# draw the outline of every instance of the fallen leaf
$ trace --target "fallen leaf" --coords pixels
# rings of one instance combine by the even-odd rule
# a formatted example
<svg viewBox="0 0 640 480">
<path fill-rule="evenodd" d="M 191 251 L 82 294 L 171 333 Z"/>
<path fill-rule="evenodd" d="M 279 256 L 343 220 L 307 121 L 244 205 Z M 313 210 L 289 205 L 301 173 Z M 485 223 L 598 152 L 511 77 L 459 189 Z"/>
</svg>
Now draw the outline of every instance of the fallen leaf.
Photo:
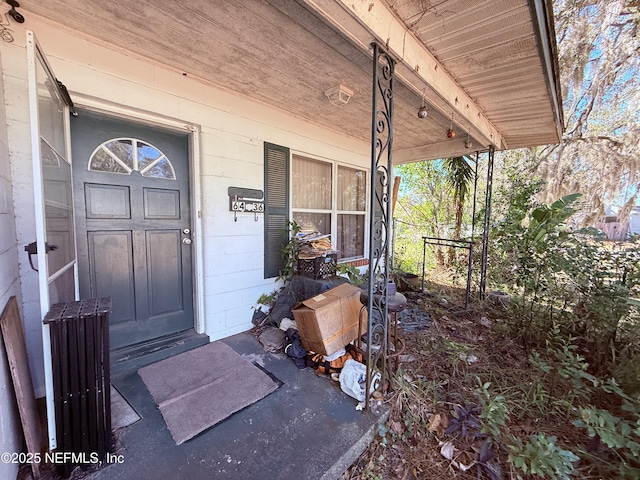
<svg viewBox="0 0 640 480">
<path fill-rule="evenodd" d="M 441 418 L 440 425 L 437 434 L 440 439 L 444 436 L 445 429 L 449 426 L 449 419 L 447 415 L 442 413 Z"/>
<path fill-rule="evenodd" d="M 403 431 L 404 430 L 402 425 L 400 422 L 396 421 L 390 421 L 389 423 L 392 430 L 396 433 L 400 435 Z"/>
<path fill-rule="evenodd" d="M 440 414 L 436 413 L 437 414 L 432 414 L 429 420 L 428 427 L 428 431 L 433 432 L 437 431 L 439 428 L 441 424 L 442 418 Z"/>
<path fill-rule="evenodd" d="M 467 362 L 469 364 L 477 363 L 479 358 L 475 355 L 463 353 L 460 354 L 460 359 L 463 361 Z"/>
<path fill-rule="evenodd" d="M 477 458 L 474 454 L 469 452 L 463 451 L 456 458 L 454 465 L 457 463 L 457 467 L 462 471 L 466 471 L 476 464 Z"/>
<path fill-rule="evenodd" d="M 451 442 L 446 442 L 442 444 L 440 451 L 441 455 L 445 458 L 449 460 L 452 460 L 454 456 L 455 450 L 455 448 Z"/>
<path fill-rule="evenodd" d="M 402 363 L 410 363 L 416 361 L 416 357 L 414 355 L 410 354 L 402 354 L 400 355 L 399 356 L 399 361 Z"/>
</svg>

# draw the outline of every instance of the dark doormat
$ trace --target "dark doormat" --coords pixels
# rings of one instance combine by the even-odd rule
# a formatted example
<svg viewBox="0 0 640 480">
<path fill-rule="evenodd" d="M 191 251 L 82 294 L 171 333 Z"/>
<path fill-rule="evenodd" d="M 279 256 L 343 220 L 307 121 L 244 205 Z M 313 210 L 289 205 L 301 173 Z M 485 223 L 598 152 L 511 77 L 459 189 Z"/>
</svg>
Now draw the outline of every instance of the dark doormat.
<svg viewBox="0 0 640 480">
<path fill-rule="evenodd" d="M 278 385 L 266 374 L 222 342 L 215 342 L 141 368 L 138 372 L 158 406 L 175 442 L 179 445 L 238 411 L 256 402 L 277 389 Z"/>
</svg>

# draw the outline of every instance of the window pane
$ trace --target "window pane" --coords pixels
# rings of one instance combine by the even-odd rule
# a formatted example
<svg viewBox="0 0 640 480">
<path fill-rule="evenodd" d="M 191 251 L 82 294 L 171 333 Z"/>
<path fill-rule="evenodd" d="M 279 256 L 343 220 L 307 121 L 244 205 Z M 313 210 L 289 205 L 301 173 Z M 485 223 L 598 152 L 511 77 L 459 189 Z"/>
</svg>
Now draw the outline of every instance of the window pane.
<svg viewBox="0 0 640 480">
<path fill-rule="evenodd" d="M 40 61 L 36 62 L 36 72 L 38 96 L 38 109 L 40 136 L 46 140 L 48 144 L 52 146 L 58 154 L 67 157 L 64 138 L 64 103 L 59 96 L 58 91 L 52 80 L 47 75 Z"/>
<path fill-rule="evenodd" d="M 338 229 L 336 241 L 336 246 L 339 251 L 339 258 L 345 258 L 360 257 L 364 255 L 364 241 L 365 219 L 365 215 L 338 215 Z"/>
<path fill-rule="evenodd" d="M 128 174 L 129 172 L 109 154 L 105 150 L 101 148 L 92 156 L 90 164 L 89 169 L 93 171 L 108 172 L 115 173 Z"/>
<path fill-rule="evenodd" d="M 365 211 L 366 207 L 366 174 L 364 171 L 338 166 L 337 204 L 337 209 L 344 211 Z"/>
<path fill-rule="evenodd" d="M 131 140 L 118 140 L 116 141 L 110 141 L 104 144 L 104 147 L 110 151 L 127 166 L 130 170 L 134 170 L 133 153 L 133 146 Z"/>
<path fill-rule="evenodd" d="M 52 304 L 75 301 L 75 278 L 73 266 L 69 266 L 66 271 L 49 283 L 49 291 L 50 303 Z"/>
<path fill-rule="evenodd" d="M 328 213 L 309 213 L 293 212 L 293 220 L 298 223 L 304 232 L 318 231 L 322 234 L 330 234 L 331 222 L 331 215 Z"/>
<path fill-rule="evenodd" d="M 175 175 L 171 164 L 165 156 L 163 158 L 146 170 L 142 171 L 142 175 L 146 177 L 162 178 L 169 179 L 175 179 Z"/>
<path fill-rule="evenodd" d="M 44 165 L 42 169 L 45 224 L 46 230 L 46 242 L 52 249 L 46 256 L 49 275 L 52 275 L 75 259 L 75 236 L 73 218 L 73 206 L 71 172 L 70 166 L 64 161 L 60 160 L 55 166 Z M 41 141 L 42 159 L 51 159 L 57 156 L 45 141 Z"/>
<path fill-rule="evenodd" d="M 134 139 L 113 139 L 104 143 L 95 151 L 90 160 L 89 169 L 93 171 L 128 174 L 137 171 L 144 177 L 160 178 L 176 180 L 176 176 L 172 165 L 168 158 L 157 148 L 144 142 Z"/>
<path fill-rule="evenodd" d="M 321 209 L 331 209 L 331 184 L 332 186 L 331 164 L 298 156 L 294 156 L 292 160 L 292 208 Z"/>
<path fill-rule="evenodd" d="M 43 138 L 41 137 L 40 141 L 41 149 L 41 162 L 42 166 L 51 167 L 60 167 L 61 159 Z"/>
<path fill-rule="evenodd" d="M 138 168 L 141 172 L 143 170 L 152 163 L 159 158 L 162 154 L 159 150 L 152 146 L 142 142 L 137 142 L 138 158 Z"/>
</svg>

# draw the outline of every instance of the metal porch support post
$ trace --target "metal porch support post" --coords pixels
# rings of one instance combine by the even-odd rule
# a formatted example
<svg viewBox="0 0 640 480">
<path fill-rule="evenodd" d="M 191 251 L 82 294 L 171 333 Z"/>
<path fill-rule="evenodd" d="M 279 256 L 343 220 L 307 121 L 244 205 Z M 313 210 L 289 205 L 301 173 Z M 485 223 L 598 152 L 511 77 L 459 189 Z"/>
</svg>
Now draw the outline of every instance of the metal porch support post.
<svg viewBox="0 0 640 480">
<path fill-rule="evenodd" d="M 388 270 L 392 224 L 391 198 L 392 194 L 393 87 L 394 66 L 395 62 L 387 52 L 377 44 L 373 42 L 372 103 L 372 122 L 370 191 L 369 208 L 370 215 L 369 230 L 369 264 L 367 314 L 367 340 L 366 350 L 367 367 L 365 404 L 368 408 L 371 389 L 384 390 L 389 382 L 386 357 L 388 336 L 388 307 L 386 299 L 389 274 Z"/>
<path fill-rule="evenodd" d="M 482 239 L 482 249 L 479 296 L 482 301 L 485 297 L 487 268 L 490 220 L 491 210 L 492 188 L 494 157 L 495 148 L 490 144 L 488 153 L 487 172 L 487 178 L 485 202 L 485 209 L 483 230 Z"/>
<path fill-rule="evenodd" d="M 480 152 L 476 151 L 475 159 L 474 180 L 473 199 L 471 221 L 471 230 L 468 260 L 467 281 L 465 295 L 465 310 L 467 309 L 469 303 L 473 268 L 473 255 L 475 238 L 475 220 L 477 201 L 478 168 Z"/>
</svg>

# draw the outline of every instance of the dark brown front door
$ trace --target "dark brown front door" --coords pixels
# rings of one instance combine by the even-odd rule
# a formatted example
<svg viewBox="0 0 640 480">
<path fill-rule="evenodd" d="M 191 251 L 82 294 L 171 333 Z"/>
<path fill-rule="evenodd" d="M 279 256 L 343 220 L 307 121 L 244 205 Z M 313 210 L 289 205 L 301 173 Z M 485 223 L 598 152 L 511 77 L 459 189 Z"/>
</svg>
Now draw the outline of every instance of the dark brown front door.
<svg viewBox="0 0 640 480">
<path fill-rule="evenodd" d="M 110 318 L 110 336 L 112 349 L 136 344 L 189 329 L 193 327 L 192 255 L 190 229 L 188 135 L 82 111 L 71 122 L 71 132 L 77 233 L 80 298 L 112 297 L 113 311 Z"/>
</svg>

